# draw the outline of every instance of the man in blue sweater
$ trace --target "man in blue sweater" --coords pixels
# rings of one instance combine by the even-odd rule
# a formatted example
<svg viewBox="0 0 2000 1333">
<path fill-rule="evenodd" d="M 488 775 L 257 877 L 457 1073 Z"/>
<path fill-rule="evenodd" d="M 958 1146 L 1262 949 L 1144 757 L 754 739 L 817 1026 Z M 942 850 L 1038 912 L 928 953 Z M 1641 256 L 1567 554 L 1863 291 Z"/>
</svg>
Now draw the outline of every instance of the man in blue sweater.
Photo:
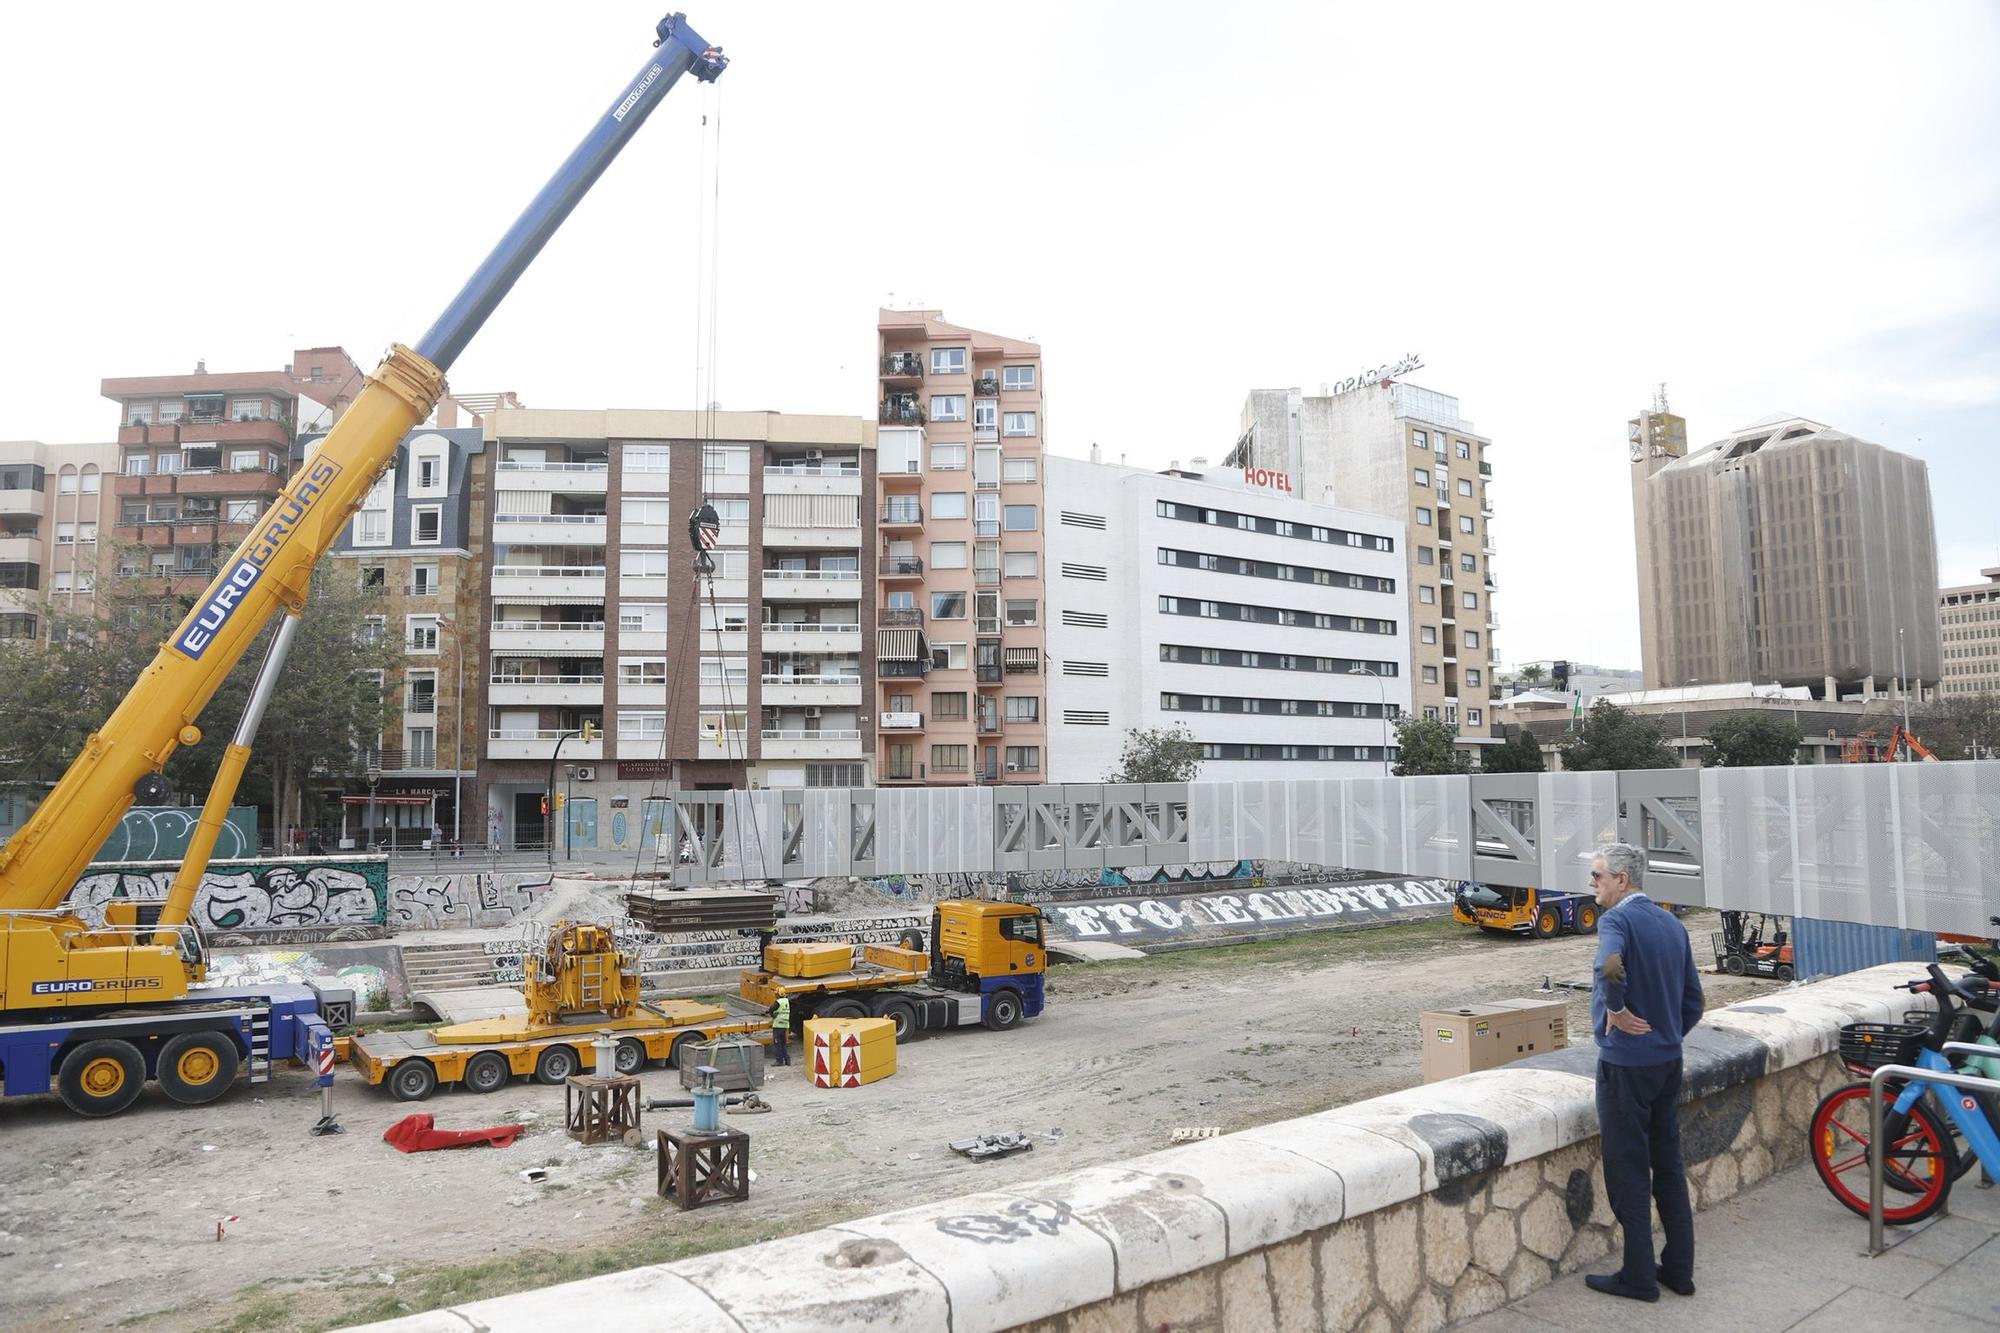
<svg viewBox="0 0 2000 1333">
<path fill-rule="evenodd" d="M 1647 1302 L 1657 1301 L 1661 1285 L 1687 1297 L 1694 1295 L 1692 1215 L 1681 1152 L 1678 1105 L 1682 1076 L 1682 1039 L 1704 1013 L 1703 995 L 1688 935 L 1678 920 L 1643 894 L 1646 854 L 1630 844 L 1602 846 L 1592 862 L 1591 881 L 1601 912 L 1592 1005 L 1593 1032 L 1598 1048 L 1596 1095 L 1604 1176 L 1609 1202 L 1623 1233 L 1623 1265 L 1617 1273 L 1585 1277 L 1593 1290 Z M 1656 1265 L 1652 1244 L 1651 1205 L 1657 1203 L 1666 1241 Z"/>
</svg>

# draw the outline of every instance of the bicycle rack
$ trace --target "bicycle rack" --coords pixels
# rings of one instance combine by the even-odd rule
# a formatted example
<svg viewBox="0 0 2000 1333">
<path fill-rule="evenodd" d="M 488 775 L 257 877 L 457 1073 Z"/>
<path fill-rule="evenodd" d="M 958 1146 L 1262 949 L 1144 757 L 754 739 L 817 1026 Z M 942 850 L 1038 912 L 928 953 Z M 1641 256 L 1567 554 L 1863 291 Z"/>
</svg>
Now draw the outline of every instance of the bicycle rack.
<svg viewBox="0 0 2000 1333">
<path fill-rule="evenodd" d="M 1883 1209 L 1884 1171 L 1883 1133 L 1883 1083 L 1891 1077 L 1920 1081 L 1969 1091 L 2000 1093 L 2000 1080 L 1904 1065 L 1879 1066 L 1870 1076 L 1869 1116 L 1870 1120 L 1870 1235 L 1868 1253 L 1871 1258 L 1885 1253 Z M 1975 1043 L 1947 1042 L 1940 1053 L 1993 1057 L 1996 1048 Z"/>
</svg>

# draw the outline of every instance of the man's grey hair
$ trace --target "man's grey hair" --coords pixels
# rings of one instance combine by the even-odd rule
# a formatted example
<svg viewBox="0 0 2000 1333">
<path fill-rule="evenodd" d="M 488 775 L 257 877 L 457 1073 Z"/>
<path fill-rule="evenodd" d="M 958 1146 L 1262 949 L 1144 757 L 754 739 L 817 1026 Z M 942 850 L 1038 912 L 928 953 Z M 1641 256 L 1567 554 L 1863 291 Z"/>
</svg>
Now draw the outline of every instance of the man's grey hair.
<svg viewBox="0 0 2000 1333">
<path fill-rule="evenodd" d="M 1622 843 L 1611 843 L 1597 848 L 1596 856 L 1603 861 L 1607 874 L 1625 874 L 1634 890 L 1641 888 L 1647 861 L 1645 853 L 1639 847 Z"/>
</svg>

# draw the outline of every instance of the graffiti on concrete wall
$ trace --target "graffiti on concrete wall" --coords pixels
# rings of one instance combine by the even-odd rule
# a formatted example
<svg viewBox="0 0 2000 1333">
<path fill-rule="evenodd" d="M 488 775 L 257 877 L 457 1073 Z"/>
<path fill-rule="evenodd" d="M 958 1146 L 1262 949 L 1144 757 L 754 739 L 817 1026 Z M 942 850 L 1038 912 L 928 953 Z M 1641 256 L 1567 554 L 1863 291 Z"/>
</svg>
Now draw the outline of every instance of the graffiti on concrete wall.
<svg viewBox="0 0 2000 1333">
<path fill-rule="evenodd" d="M 393 876 L 388 885 L 386 922 L 392 929 L 402 931 L 505 926 L 530 910 L 548 891 L 552 877 L 545 871 L 509 873 L 469 872 Z"/>
<path fill-rule="evenodd" d="M 300 930 L 350 930 L 349 938 L 366 938 L 383 923 L 388 881 L 386 862 L 380 859 L 342 861 L 314 858 L 282 862 L 213 862 L 197 892 L 190 919 L 206 931 Z M 178 867 L 158 864 L 88 871 L 68 894 L 67 905 L 94 924 L 103 924 L 105 905 L 117 899 L 156 904 L 165 901 Z"/>
<path fill-rule="evenodd" d="M 1384 879 L 1360 884 L 1104 900 L 1053 905 L 1047 914 L 1050 933 L 1056 938 L 1128 940 L 1135 944 L 1235 934 L 1298 930 L 1320 924 L 1372 924 L 1439 915 L 1449 910 L 1454 887 L 1445 880 Z"/>
<path fill-rule="evenodd" d="M 134 806 L 128 809 L 113 832 L 93 858 L 93 863 L 162 861 L 185 856 L 201 812 L 199 808 Z M 218 859 L 254 857 L 260 848 L 256 809 L 252 807 L 230 807 L 212 855 Z"/>
<path fill-rule="evenodd" d="M 220 951 L 210 954 L 208 982 L 229 987 L 278 983 L 309 984 L 353 990 L 360 1012 L 384 1012 L 406 1007 L 408 990 L 399 947 L 387 944 L 373 946 L 336 944 L 304 949 L 261 949 L 241 953 Z"/>
</svg>

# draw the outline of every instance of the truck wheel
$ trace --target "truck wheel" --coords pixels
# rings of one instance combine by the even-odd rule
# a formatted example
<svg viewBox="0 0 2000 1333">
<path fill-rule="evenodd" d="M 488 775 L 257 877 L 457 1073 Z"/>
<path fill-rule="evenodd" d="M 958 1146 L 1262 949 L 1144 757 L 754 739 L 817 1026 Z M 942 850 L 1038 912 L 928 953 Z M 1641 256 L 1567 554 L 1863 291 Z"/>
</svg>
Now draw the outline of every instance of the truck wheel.
<svg viewBox="0 0 2000 1333">
<path fill-rule="evenodd" d="M 1598 927 L 1598 910 L 1595 904 L 1585 904 L 1578 908 L 1576 919 L 1576 932 L 1582 934 L 1595 934 Z"/>
<path fill-rule="evenodd" d="M 1021 1016 L 1021 1001 L 1019 995 L 1011 990 L 1000 990 L 988 996 L 984 1021 L 985 1025 L 996 1032 L 1010 1029 L 1019 1023 Z"/>
<path fill-rule="evenodd" d="M 438 1080 L 435 1070 L 426 1059 L 408 1059 L 394 1066 L 387 1079 L 390 1092 L 396 1100 L 405 1102 L 420 1101 L 428 1098 L 437 1087 Z"/>
<path fill-rule="evenodd" d="M 819 1008 L 817 1016 L 828 1018 L 846 1019 L 867 1017 L 867 1009 L 861 1001 L 850 999 L 840 999 L 823 1005 Z"/>
<path fill-rule="evenodd" d="M 636 1039 L 628 1038 L 619 1041 L 616 1046 L 614 1056 L 615 1071 L 621 1074 L 633 1074 L 638 1072 L 646 1065 L 647 1055 L 645 1045 Z"/>
<path fill-rule="evenodd" d="M 900 947 L 918 952 L 924 952 L 926 947 L 924 934 L 920 929 L 911 928 L 903 931 L 900 935 L 898 941 Z"/>
<path fill-rule="evenodd" d="M 901 999 L 887 999 L 877 1005 L 878 1016 L 890 1019 L 894 1025 L 894 1037 L 899 1044 L 915 1035 L 917 1028 L 916 1010 L 909 1001 Z"/>
<path fill-rule="evenodd" d="M 75 1113 L 91 1117 L 106 1117 L 123 1111 L 137 1098 L 146 1080 L 145 1062 L 133 1044 L 115 1038 L 84 1041 L 63 1058 L 58 1075 L 58 1090 L 62 1101 Z"/>
<path fill-rule="evenodd" d="M 233 1082 L 240 1067 L 240 1056 L 234 1041 L 223 1033 L 197 1031 L 178 1034 L 165 1044 L 157 1060 L 157 1080 L 170 1098 L 182 1104 L 197 1105 L 208 1103 L 221 1096 Z"/>
<path fill-rule="evenodd" d="M 1560 929 L 1560 918 L 1556 909 L 1550 905 L 1538 908 L 1531 927 L 1531 932 L 1535 938 L 1542 939 L 1552 938 L 1558 934 Z"/>
<path fill-rule="evenodd" d="M 505 1057 L 496 1051 L 484 1051 L 475 1055 L 467 1062 L 460 1082 L 469 1091 L 482 1094 L 494 1092 L 505 1088 L 511 1080 L 512 1071 Z"/>
<path fill-rule="evenodd" d="M 579 1068 L 578 1056 L 572 1047 L 561 1043 L 546 1047 L 537 1061 L 536 1078 L 545 1085 L 561 1085 L 571 1076 L 577 1073 Z"/>
<path fill-rule="evenodd" d="M 666 1062 L 666 1067 L 672 1071 L 682 1069 L 684 1052 L 692 1051 L 702 1039 L 698 1034 L 685 1034 L 676 1038 L 672 1044 Z"/>
<path fill-rule="evenodd" d="M 1740 955 L 1732 954 L 1726 957 L 1724 963 L 1724 969 L 1730 976 L 1743 976 L 1746 971 L 1746 965 L 1744 960 Z"/>
</svg>

